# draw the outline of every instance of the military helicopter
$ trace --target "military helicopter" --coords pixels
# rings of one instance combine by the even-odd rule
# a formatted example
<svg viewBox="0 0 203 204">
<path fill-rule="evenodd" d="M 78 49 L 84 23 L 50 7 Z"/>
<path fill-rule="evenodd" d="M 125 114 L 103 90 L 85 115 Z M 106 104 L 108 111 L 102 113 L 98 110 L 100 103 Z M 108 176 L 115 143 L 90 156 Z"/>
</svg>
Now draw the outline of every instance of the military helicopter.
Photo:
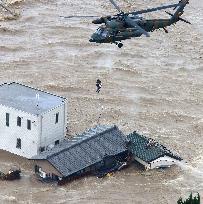
<svg viewBox="0 0 203 204">
<path fill-rule="evenodd" d="M 172 4 L 144 10 L 129 12 L 123 12 L 120 8 L 115 2 L 114 0 L 109 0 L 119 13 L 115 15 L 111 16 L 101 17 L 96 19 L 91 22 L 97 24 L 103 24 L 97 29 L 95 33 L 93 33 L 89 41 L 97 43 L 114 43 L 120 48 L 124 45 L 120 42 L 123 40 L 129 39 L 133 37 L 139 37 L 144 34 L 146 37 L 150 37 L 148 32 L 152 32 L 158 29 L 163 28 L 166 33 L 168 33 L 166 27 L 176 23 L 176 22 L 181 21 L 191 24 L 190 22 L 180 17 L 184 12 L 184 8 L 189 2 L 189 0 L 182 0 L 176 4 Z M 139 15 L 142 14 L 161 10 L 171 8 L 176 9 L 174 15 L 166 11 L 172 18 L 166 19 L 151 19 L 149 20 L 142 17 Z M 96 16 L 60 16 L 65 18 L 82 17 L 98 17 Z"/>
</svg>

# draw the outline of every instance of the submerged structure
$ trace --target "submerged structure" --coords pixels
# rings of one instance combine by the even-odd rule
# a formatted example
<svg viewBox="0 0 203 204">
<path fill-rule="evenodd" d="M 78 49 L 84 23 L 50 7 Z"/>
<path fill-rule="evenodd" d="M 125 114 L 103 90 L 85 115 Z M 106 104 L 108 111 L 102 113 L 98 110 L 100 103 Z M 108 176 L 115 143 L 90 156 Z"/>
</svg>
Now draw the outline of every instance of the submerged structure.
<svg viewBox="0 0 203 204">
<path fill-rule="evenodd" d="M 0 171 L 0 180 L 6 180 L 10 181 L 17 180 L 21 178 L 21 174 L 20 176 L 21 172 L 21 170 L 19 169 L 10 169 L 8 173 L 6 173 L 6 174 Z"/>
<path fill-rule="evenodd" d="M 164 146 L 152 139 L 134 132 L 126 136 L 119 130 L 117 126 L 99 125 L 86 131 L 85 132 L 70 139 L 65 138 L 67 119 L 67 107 L 66 98 L 46 92 L 18 83 L 13 82 L 0 85 L 0 149 L 25 157 L 33 161 L 35 172 L 39 179 L 43 181 L 56 181 L 61 184 L 86 174 L 92 174 L 98 177 L 102 177 L 109 173 L 119 170 L 134 161 L 136 161 L 143 165 L 147 169 L 151 169 L 170 166 L 176 164 L 182 160 L 178 155 L 173 153 Z"/>
<path fill-rule="evenodd" d="M 105 168 L 112 168 L 118 162 L 122 162 L 126 161 L 128 154 L 126 143 L 127 143 L 126 136 L 115 126 L 96 126 L 73 138 L 64 140 L 62 143 L 50 150 L 45 151 L 38 155 L 31 158 L 34 162 L 35 168 L 35 172 L 41 180 L 56 180 L 60 184 L 61 184 L 74 178 L 79 177 L 85 174 L 95 174 L 95 172 L 99 172 Z"/>
<path fill-rule="evenodd" d="M 38 154 L 43 151 L 58 144 L 65 136 L 67 120 L 67 107 L 66 98 L 59 96 L 28 86 L 18 83 L 13 82 L 11 83 L 7 83 L 0 85 L 0 149 L 2 149 L 21 156 L 28 158 Z"/>
<path fill-rule="evenodd" d="M 31 158 L 33 161 L 35 168 L 35 173 L 40 180 L 45 181 L 57 181 L 59 185 L 76 178 L 88 174 L 96 175 L 98 177 L 102 177 L 109 173 L 119 170 L 133 162 L 136 161 L 143 165 L 146 170 L 149 169 L 164 167 L 168 167 L 182 160 L 179 156 L 171 152 L 165 147 L 152 139 L 134 132 L 126 136 L 119 130 L 117 126 L 105 126 L 100 125 L 86 131 L 80 135 L 76 136 L 71 139 L 66 139 L 58 145 L 53 148 Z"/>
<path fill-rule="evenodd" d="M 128 149 L 131 153 L 134 160 L 138 162 L 144 166 L 146 170 L 151 169 L 158 168 L 169 167 L 172 165 L 177 163 L 182 160 L 178 155 L 173 153 L 164 146 L 152 139 L 139 134 L 137 132 L 133 132 L 127 136 L 129 142 L 128 143 Z"/>
</svg>

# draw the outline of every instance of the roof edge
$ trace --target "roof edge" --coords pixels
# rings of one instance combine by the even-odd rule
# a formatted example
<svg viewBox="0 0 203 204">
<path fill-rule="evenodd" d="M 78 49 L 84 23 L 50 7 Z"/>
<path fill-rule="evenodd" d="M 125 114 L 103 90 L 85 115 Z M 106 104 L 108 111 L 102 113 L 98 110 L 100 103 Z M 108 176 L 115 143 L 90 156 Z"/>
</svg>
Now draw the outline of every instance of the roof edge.
<svg viewBox="0 0 203 204">
<path fill-rule="evenodd" d="M 60 108 L 60 107 L 65 105 L 65 102 L 62 102 L 61 104 L 57 106 L 46 111 L 41 113 L 41 115 L 44 115 L 58 108 Z"/>
<path fill-rule="evenodd" d="M 15 108 L 11 106 L 7 106 L 3 104 L 0 104 L 0 106 L 3 106 L 7 108 L 11 108 L 11 109 L 25 113 L 33 116 L 37 116 L 37 117 L 42 114 L 36 114 L 29 112 L 24 111 L 20 109 Z"/>
<path fill-rule="evenodd" d="M 100 136 L 102 134 L 104 134 L 110 131 L 110 130 L 117 129 L 119 130 L 117 126 L 115 125 L 113 125 L 113 126 L 105 130 L 104 131 L 94 135 L 93 136 L 86 139 L 85 141 L 89 141 L 90 139 Z M 84 140 L 82 140 L 77 143 L 73 144 L 73 145 L 66 148 L 58 152 L 51 155 L 52 156 L 47 156 L 46 159 L 48 159 L 59 154 L 59 153 L 63 153 L 63 152 L 68 150 L 69 149 L 74 147 L 82 143 L 83 141 L 84 143 Z M 78 136 L 75 136 L 72 138 L 76 137 Z"/>
<path fill-rule="evenodd" d="M 87 166 L 83 167 L 78 170 L 73 171 L 71 174 L 63 176 L 66 177 L 73 175 L 74 173 L 78 173 L 77 172 L 82 170 L 86 168 L 96 164 L 97 163 L 103 160 L 105 157 L 103 157 L 102 160 L 100 159 L 98 159 L 90 165 L 85 165 Z M 63 175 L 63 173 L 57 168 L 58 167 L 54 165 L 50 162 L 52 161 L 49 161 L 49 159 L 46 160 L 59 172 Z M 108 156 L 112 157 L 121 153 L 120 151 L 119 153 L 115 154 L 109 154 Z M 126 150 L 124 151 L 129 151 L 127 150 Z"/>
<path fill-rule="evenodd" d="M 26 85 L 18 82 L 12 81 L 13 82 L 5 83 L 7 82 L 0 84 L 0 86 L 6 85 L 17 84 L 25 87 L 30 88 L 34 90 L 36 90 L 47 94 L 61 98 L 65 100 L 67 99 L 67 98 L 54 94 L 47 91 L 45 91 L 41 89 L 32 87 L 33 86 Z"/>
<path fill-rule="evenodd" d="M 164 156 L 168 156 L 175 159 L 180 161 L 183 160 L 177 153 L 174 153 L 165 146 L 161 144 L 156 140 L 150 137 L 148 137 L 138 133 L 137 131 L 133 131 L 133 132 L 127 135 L 128 140 L 130 138 L 128 137 L 135 135 L 135 134 L 138 135 L 144 139 L 149 140 L 149 139 L 153 139 L 156 143 L 158 143 L 159 146 L 163 152 L 164 153 L 160 156 L 159 156 L 155 159 L 148 161 L 143 160 L 143 161 L 148 162 L 150 162 Z"/>
</svg>

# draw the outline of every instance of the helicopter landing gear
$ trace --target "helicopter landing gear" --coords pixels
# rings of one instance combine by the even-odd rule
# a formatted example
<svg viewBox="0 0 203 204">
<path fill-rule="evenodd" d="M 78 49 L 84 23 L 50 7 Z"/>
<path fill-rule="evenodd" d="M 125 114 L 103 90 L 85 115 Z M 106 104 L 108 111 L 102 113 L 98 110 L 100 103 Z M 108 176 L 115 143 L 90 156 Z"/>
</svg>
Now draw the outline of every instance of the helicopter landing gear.
<svg viewBox="0 0 203 204">
<path fill-rule="evenodd" d="M 121 47 L 122 49 L 123 45 L 122 43 L 114 42 L 120 49 Z"/>
<path fill-rule="evenodd" d="M 124 47 L 123 46 L 123 44 L 122 43 L 118 43 L 117 47 L 118 46 L 120 48 Z"/>
<path fill-rule="evenodd" d="M 165 33 L 168 33 L 168 31 L 164 26 L 163 30 L 164 28 Z"/>
</svg>

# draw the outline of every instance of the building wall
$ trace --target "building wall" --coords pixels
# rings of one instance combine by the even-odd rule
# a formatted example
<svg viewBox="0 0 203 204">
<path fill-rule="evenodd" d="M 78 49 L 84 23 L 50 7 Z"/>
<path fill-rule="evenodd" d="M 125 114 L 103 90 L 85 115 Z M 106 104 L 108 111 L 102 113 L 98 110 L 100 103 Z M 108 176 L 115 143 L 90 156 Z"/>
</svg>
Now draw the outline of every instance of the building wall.
<svg viewBox="0 0 203 204">
<path fill-rule="evenodd" d="M 37 154 L 38 146 L 38 139 L 39 135 L 38 131 L 39 123 L 40 122 L 38 117 L 18 110 L 0 105 L 0 149 L 2 149 L 10 152 L 27 158 L 31 158 L 33 156 Z M 16 149 L 17 142 L 17 138 L 21 139 L 21 149 L 17 148 Z M 27 119 L 32 121 L 31 122 L 31 130 L 27 130 Z M 9 113 L 9 127 L 6 126 L 6 113 Z M 17 116 L 21 117 L 21 127 L 17 126 Z"/>
<path fill-rule="evenodd" d="M 45 147 L 45 150 L 48 146 L 53 145 L 54 145 L 57 140 L 61 141 L 65 137 L 66 125 L 66 104 L 64 104 L 42 115 L 41 118 L 42 123 L 41 130 L 39 130 L 41 133 L 40 141 L 39 143 L 39 147 Z M 59 114 L 58 121 L 58 123 L 55 122 L 57 113 Z"/>
<path fill-rule="evenodd" d="M 66 136 L 68 129 L 68 120 L 69 122 L 68 117 L 68 101 L 69 100 L 65 99 L 64 108 L 64 136 Z"/>
<path fill-rule="evenodd" d="M 134 160 L 135 160 L 144 166 L 146 170 L 150 169 L 150 164 L 149 164 L 146 162 L 135 156 L 134 155 Z"/>
<path fill-rule="evenodd" d="M 175 164 L 179 162 L 179 161 L 173 158 L 166 156 L 162 157 L 161 157 L 151 162 L 150 164 L 151 168 L 150 166 L 151 169 L 162 167 L 170 167 L 170 166 Z"/>
<path fill-rule="evenodd" d="M 60 177 L 62 177 L 61 173 L 59 173 L 57 169 L 56 169 L 46 160 L 34 160 L 33 163 L 33 167 L 36 165 L 42 169 L 42 171 L 46 173 L 47 174 L 54 174 Z"/>
</svg>

